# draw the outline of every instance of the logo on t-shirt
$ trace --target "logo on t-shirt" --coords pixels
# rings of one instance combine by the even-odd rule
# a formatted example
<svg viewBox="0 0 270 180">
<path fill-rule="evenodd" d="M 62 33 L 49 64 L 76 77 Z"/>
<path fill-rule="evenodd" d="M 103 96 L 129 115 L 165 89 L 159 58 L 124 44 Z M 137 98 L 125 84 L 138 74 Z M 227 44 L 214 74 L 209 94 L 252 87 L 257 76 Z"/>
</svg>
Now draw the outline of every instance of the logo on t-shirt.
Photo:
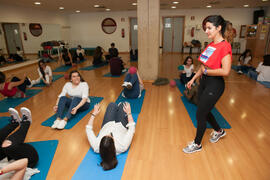
<svg viewBox="0 0 270 180">
<path fill-rule="evenodd" d="M 206 63 L 209 59 L 216 49 L 216 48 L 210 46 L 201 54 L 200 59 L 202 62 Z"/>
</svg>

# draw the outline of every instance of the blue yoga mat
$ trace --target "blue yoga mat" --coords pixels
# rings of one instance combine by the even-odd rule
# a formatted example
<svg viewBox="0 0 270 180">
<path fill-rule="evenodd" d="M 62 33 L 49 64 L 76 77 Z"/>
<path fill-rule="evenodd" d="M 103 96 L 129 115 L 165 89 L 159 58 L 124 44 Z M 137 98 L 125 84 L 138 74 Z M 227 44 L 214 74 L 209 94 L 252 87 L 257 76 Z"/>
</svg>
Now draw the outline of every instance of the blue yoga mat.
<svg viewBox="0 0 270 180">
<path fill-rule="evenodd" d="M 51 165 L 56 149 L 58 145 L 58 140 L 47 140 L 49 141 L 45 141 L 31 142 L 27 144 L 31 144 L 37 151 L 39 156 L 39 160 L 37 164 L 34 168 L 38 168 L 39 171 L 40 169 L 40 173 L 38 173 L 32 176 L 31 179 L 32 180 L 46 180 L 47 175 Z"/>
<path fill-rule="evenodd" d="M 7 125 L 8 124 L 9 124 L 11 118 L 6 116 L 2 117 L 0 117 L 0 129 L 1 129 Z"/>
<path fill-rule="evenodd" d="M 175 79 L 176 85 L 182 94 L 184 94 L 184 90 L 186 89 L 184 85 L 181 83 L 179 79 Z"/>
<path fill-rule="evenodd" d="M 73 66 L 59 66 L 61 67 L 57 67 L 57 68 L 52 71 L 54 72 L 65 72 L 71 68 Z"/>
<path fill-rule="evenodd" d="M 121 179 L 125 164 L 128 154 L 129 149 L 124 153 L 117 155 L 118 164 L 115 169 L 104 171 L 100 165 L 101 159 L 99 154 L 94 152 L 91 147 L 90 148 L 74 175 L 73 174 L 72 180 L 92 179 L 101 180 L 119 180 Z M 138 114 L 132 114 L 134 121 L 137 122 L 138 116 Z"/>
<path fill-rule="evenodd" d="M 108 63 L 105 63 L 97 66 L 93 66 L 93 65 L 81 68 L 79 69 L 82 70 L 88 70 L 88 71 L 96 69 L 102 67 L 106 65 L 108 65 Z"/>
<path fill-rule="evenodd" d="M 79 112 L 69 120 L 64 129 L 70 129 L 75 125 L 88 113 L 94 108 L 94 105 L 102 101 L 103 99 L 103 97 L 92 97 L 91 95 L 90 100 L 90 105 L 89 109 L 85 111 Z M 41 124 L 44 126 L 46 126 L 51 127 L 56 119 L 56 114 L 55 114 L 48 119 Z"/>
<path fill-rule="evenodd" d="M 14 107 L 13 108 L 17 106 L 30 98 L 42 91 L 43 90 L 37 89 L 29 89 L 26 92 L 26 96 L 28 97 L 24 98 L 7 98 L 0 101 L 0 112 L 8 112 L 8 110 L 10 107 Z"/>
<path fill-rule="evenodd" d="M 104 75 L 103 77 L 119 77 L 126 73 L 128 69 L 126 69 L 126 71 L 121 73 L 121 75 L 112 75 L 110 72 Z"/>
<path fill-rule="evenodd" d="M 53 75 L 53 82 L 54 82 L 59 79 L 65 76 L 63 75 Z M 33 85 L 33 87 L 45 87 L 46 86 L 44 82 L 41 80 L 42 81 L 38 84 Z"/>
<path fill-rule="evenodd" d="M 194 126 L 197 128 L 197 122 L 196 118 L 197 106 L 191 103 L 183 96 L 182 95 L 181 99 L 192 121 Z M 216 108 L 213 108 L 212 111 L 211 111 L 215 118 L 217 122 L 221 128 L 230 129 L 231 127 L 230 125 L 219 112 Z M 207 121 L 207 128 L 212 128 L 210 124 Z"/>
<path fill-rule="evenodd" d="M 120 94 L 118 98 L 115 103 L 117 104 L 121 102 L 129 102 L 130 104 L 132 113 L 140 113 L 141 111 L 141 110 L 143 103 L 145 94 L 145 90 L 144 89 L 141 93 L 141 97 L 139 98 L 134 99 L 130 99 L 124 98 L 122 95 L 122 91 Z"/>
</svg>

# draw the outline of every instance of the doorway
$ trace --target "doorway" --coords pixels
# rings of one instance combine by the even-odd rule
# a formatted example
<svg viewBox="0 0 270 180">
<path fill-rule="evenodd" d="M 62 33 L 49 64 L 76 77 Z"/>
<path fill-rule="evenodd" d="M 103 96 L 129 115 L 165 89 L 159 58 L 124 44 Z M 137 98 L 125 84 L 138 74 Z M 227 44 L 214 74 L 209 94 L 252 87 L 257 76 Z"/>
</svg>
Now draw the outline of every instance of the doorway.
<svg viewBox="0 0 270 180">
<path fill-rule="evenodd" d="M 138 30 L 137 19 L 136 17 L 134 18 L 130 18 L 130 46 L 132 50 L 138 49 Z"/>
<path fill-rule="evenodd" d="M 23 48 L 22 43 L 20 30 L 19 25 L 18 23 L 3 23 L 2 26 L 3 26 L 3 30 L 5 35 L 6 45 L 8 54 L 15 54 L 17 50 L 16 47 L 19 47 L 22 52 L 23 50 Z"/>
<path fill-rule="evenodd" d="M 163 52 L 172 52 L 170 53 L 177 52 L 182 52 L 183 41 L 184 35 L 184 17 L 163 17 L 163 38 L 162 40 Z"/>
</svg>

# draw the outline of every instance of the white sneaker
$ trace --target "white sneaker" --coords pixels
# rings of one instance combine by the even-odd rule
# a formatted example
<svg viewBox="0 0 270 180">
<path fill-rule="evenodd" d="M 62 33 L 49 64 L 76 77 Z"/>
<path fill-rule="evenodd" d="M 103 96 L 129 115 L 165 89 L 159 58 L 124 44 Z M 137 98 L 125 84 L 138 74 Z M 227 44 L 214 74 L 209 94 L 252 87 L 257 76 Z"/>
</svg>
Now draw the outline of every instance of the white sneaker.
<svg viewBox="0 0 270 180">
<path fill-rule="evenodd" d="M 60 120 L 55 120 L 52 126 L 50 127 L 54 129 L 58 127 L 58 124 L 62 121 Z"/>
<path fill-rule="evenodd" d="M 127 83 L 126 88 L 128 89 L 132 89 L 132 83 L 128 82 Z"/>
<path fill-rule="evenodd" d="M 124 82 L 122 85 L 122 87 L 126 87 L 128 82 Z"/>
<path fill-rule="evenodd" d="M 65 125 L 66 127 L 67 121 L 63 120 L 62 120 L 58 123 L 58 124 L 56 128 L 59 129 L 64 129 Z"/>
<path fill-rule="evenodd" d="M 30 121 L 28 122 L 32 123 L 32 119 L 31 112 L 28 108 L 24 107 L 23 106 L 20 110 L 22 115 L 22 121 Z"/>
<path fill-rule="evenodd" d="M 240 70 L 236 73 L 241 74 L 242 74 L 244 73 Z"/>
<path fill-rule="evenodd" d="M 13 108 L 9 108 L 8 110 L 11 116 L 11 122 L 13 123 L 17 122 L 21 122 L 21 119 L 17 110 Z"/>
</svg>

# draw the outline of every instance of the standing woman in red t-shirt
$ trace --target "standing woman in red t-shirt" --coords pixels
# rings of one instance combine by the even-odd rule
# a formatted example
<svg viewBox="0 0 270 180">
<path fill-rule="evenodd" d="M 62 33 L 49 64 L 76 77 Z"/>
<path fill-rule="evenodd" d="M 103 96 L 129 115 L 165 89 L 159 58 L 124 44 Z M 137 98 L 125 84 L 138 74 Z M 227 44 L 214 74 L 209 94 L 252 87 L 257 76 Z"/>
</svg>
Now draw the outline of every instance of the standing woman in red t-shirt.
<svg viewBox="0 0 270 180">
<path fill-rule="evenodd" d="M 195 140 L 182 150 L 186 153 L 191 153 L 201 151 L 202 147 L 201 142 L 206 129 L 207 120 L 214 130 L 211 134 L 210 142 L 214 143 L 218 141 L 220 138 L 225 136 L 226 132 L 222 129 L 220 127 L 216 121 L 211 111 L 223 93 L 225 88 L 223 76 L 228 76 L 230 72 L 231 66 L 232 57 L 231 44 L 224 40 L 226 26 L 226 22 L 221 15 L 211 15 L 206 20 L 206 29 L 205 31 L 208 36 L 208 38 L 213 40 L 205 49 L 200 56 L 198 60 L 201 62 L 201 66 L 193 78 L 188 82 L 187 87 L 190 88 L 193 83 L 197 78 L 201 78 L 198 93 L 198 106 L 196 114 L 197 124 L 197 130 Z"/>
</svg>

